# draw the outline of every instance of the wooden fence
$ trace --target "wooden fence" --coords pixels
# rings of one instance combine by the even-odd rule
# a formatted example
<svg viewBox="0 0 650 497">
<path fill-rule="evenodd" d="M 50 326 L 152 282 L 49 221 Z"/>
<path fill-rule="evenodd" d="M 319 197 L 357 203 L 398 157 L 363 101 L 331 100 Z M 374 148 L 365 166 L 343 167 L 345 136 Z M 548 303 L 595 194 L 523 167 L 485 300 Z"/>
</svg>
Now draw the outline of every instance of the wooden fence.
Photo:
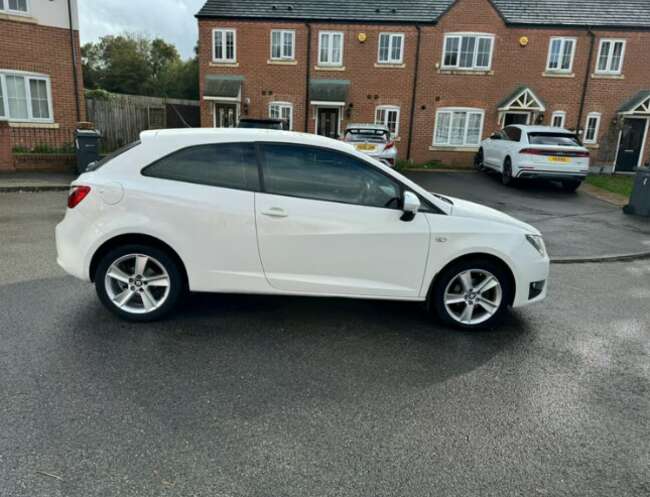
<svg viewBox="0 0 650 497">
<path fill-rule="evenodd" d="M 190 100 L 168 99 L 132 95 L 110 94 L 109 98 L 102 98 L 92 97 L 86 98 L 87 117 L 102 134 L 102 149 L 108 152 L 120 147 L 137 139 L 142 130 L 183 127 L 200 127 L 199 102 Z"/>
</svg>

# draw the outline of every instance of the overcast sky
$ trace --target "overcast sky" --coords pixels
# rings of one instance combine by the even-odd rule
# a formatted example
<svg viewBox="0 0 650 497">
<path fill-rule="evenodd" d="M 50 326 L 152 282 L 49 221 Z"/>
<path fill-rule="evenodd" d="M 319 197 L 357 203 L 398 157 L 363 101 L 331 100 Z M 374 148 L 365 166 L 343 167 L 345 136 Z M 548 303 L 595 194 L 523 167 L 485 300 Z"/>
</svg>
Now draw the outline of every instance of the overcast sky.
<svg viewBox="0 0 650 497">
<path fill-rule="evenodd" d="M 142 33 L 154 37 L 160 37 L 175 45 L 184 59 L 193 55 L 193 50 L 197 40 L 197 22 L 194 16 L 206 1 L 204 0 L 79 0 L 80 34 L 82 43 L 95 41 L 102 36 L 109 34 L 120 34 L 124 32 Z"/>
</svg>

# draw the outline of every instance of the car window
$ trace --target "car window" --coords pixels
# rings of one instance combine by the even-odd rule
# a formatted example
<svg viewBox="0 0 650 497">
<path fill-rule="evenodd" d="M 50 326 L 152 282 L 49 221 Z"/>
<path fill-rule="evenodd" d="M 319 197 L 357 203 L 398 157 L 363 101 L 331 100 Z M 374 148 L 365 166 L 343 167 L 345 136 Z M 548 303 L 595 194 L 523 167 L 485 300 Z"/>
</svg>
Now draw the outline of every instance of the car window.
<svg viewBox="0 0 650 497">
<path fill-rule="evenodd" d="M 362 205 L 366 206 L 399 208 L 401 196 L 401 189 L 399 184 L 384 174 L 350 155 L 335 151 L 321 148 L 286 144 L 263 144 L 263 174 L 265 191 L 275 194 Z"/>
<path fill-rule="evenodd" d="M 512 127 L 506 127 L 504 130 L 505 138 L 511 141 L 519 142 L 521 140 L 521 136 L 522 132 L 520 128 Z"/>
<path fill-rule="evenodd" d="M 254 143 L 225 143 L 194 146 L 177 151 L 155 162 L 143 170 L 142 174 L 146 176 L 185 182 L 239 189 L 259 190 L 259 175 Z"/>
<path fill-rule="evenodd" d="M 528 140 L 530 144 L 539 145 L 573 146 L 580 146 L 580 143 L 575 135 L 564 133 L 552 133 L 536 132 L 534 133 L 528 133 Z"/>
</svg>

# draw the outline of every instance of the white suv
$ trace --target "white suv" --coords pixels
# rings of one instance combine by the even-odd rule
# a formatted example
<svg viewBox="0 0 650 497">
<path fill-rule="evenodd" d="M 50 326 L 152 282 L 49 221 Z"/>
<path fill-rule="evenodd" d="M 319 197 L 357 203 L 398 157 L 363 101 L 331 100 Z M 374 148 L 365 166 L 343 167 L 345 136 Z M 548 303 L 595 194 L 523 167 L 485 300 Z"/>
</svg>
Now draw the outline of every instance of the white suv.
<svg viewBox="0 0 650 497">
<path fill-rule="evenodd" d="M 501 173 L 504 185 L 511 185 L 515 179 L 525 179 L 540 178 L 560 181 L 566 190 L 575 191 L 587 175 L 589 168 L 589 151 L 581 145 L 575 134 L 562 128 L 542 126 L 511 125 L 492 135 L 481 143 L 480 148 L 475 160 L 475 165 L 480 169 L 492 169 Z"/>
<path fill-rule="evenodd" d="M 428 302 L 446 322 L 468 329 L 495 324 L 509 306 L 521 306 L 544 299 L 550 263 L 539 230 L 502 213 L 465 201 L 431 194 L 382 163 L 356 151 L 352 145 L 316 135 L 257 129 L 198 129 L 143 132 L 141 141 L 99 163 L 72 184 L 65 218 L 56 228 L 57 261 L 69 274 L 94 283 L 99 297 L 109 310 L 126 319 L 138 321 L 157 319 L 172 309 L 186 291 L 351 297 Z"/>
</svg>

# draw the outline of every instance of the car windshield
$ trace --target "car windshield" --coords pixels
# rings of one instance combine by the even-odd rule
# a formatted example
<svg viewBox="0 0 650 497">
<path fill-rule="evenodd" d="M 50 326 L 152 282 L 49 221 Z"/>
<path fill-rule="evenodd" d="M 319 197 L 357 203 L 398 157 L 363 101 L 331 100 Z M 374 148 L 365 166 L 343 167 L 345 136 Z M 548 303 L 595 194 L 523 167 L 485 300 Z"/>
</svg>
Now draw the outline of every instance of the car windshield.
<svg viewBox="0 0 650 497">
<path fill-rule="evenodd" d="M 387 132 L 383 130 L 365 129 L 346 129 L 345 140 L 347 142 L 365 142 L 382 143 L 386 143 L 388 140 Z"/>
<path fill-rule="evenodd" d="M 139 145 L 142 141 L 137 140 L 120 148 L 105 156 L 101 159 L 93 162 L 88 165 L 85 172 L 89 172 L 94 171 L 100 168 L 113 159 Z"/>
<path fill-rule="evenodd" d="M 580 144 L 576 136 L 571 134 L 565 133 L 532 132 L 534 133 L 528 133 L 528 139 L 530 144 L 539 145 L 571 146 L 579 146 Z"/>
</svg>

